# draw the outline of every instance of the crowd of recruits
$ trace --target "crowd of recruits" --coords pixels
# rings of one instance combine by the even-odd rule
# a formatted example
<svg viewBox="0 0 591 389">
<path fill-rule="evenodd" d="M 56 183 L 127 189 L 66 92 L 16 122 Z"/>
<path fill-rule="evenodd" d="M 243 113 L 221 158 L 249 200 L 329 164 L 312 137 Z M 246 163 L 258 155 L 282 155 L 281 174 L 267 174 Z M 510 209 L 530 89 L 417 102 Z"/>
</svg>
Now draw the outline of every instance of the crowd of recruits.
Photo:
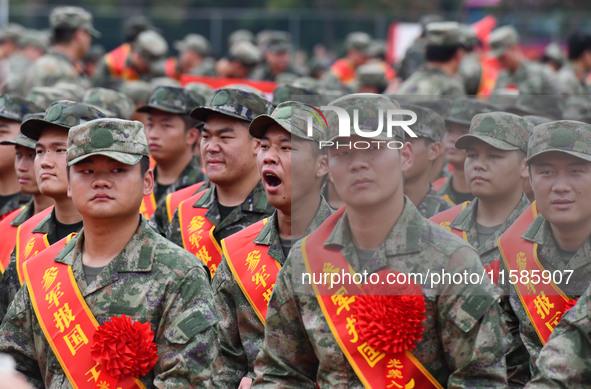
<svg viewBox="0 0 591 389">
<path fill-rule="evenodd" d="M 138 111 L 147 113 L 146 132 L 138 122 L 105 118 L 114 114 L 84 103 L 57 101 L 40 116 L 23 121 L 26 112 L 39 112 L 31 103 L 9 95 L 2 96 L 0 113 L 6 141 L 3 182 L 14 185 L 14 165 L 23 191 L 34 196 L 25 207 L 5 216 L 2 229 L 13 235 L 11 259 L 2 278 L 3 325 L 0 329 L 0 350 L 14 356 L 18 369 L 37 387 L 60 387 L 82 367 L 65 364 L 50 345 L 32 305 L 36 286 L 19 287 L 35 268 L 60 263 L 70 267 L 82 296 L 99 324 L 124 313 L 141 322 L 150 322 L 160 354 L 156 367 L 140 380 L 148 387 L 218 386 L 231 387 L 254 385 L 307 387 L 360 386 L 373 381 L 376 372 L 342 349 L 344 341 L 318 295 L 302 286 L 299 277 L 309 263 L 321 264 L 337 247 L 353 270 L 414 272 L 429 268 L 480 273 L 484 266 L 493 277 L 510 270 L 576 270 L 571 280 L 537 293 L 531 284 L 491 286 L 448 285 L 425 291 L 427 310 L 422 338 L 412 352 L 414 368 L 405 370 L 402 379 L 427 380 L 433 387 L 520 387 L 534 377 L 527 387 L 582 386 L 587 382 L 586 346 L 588 290 L 589 216 L 582 198 L 588 188 L 591 139 L 590 125 L 581 122 L 526 119 L 477 100 L 456 99 L 443 117 L 434 112 L 442 101 L 401 105 L 417 113 L 416 134 L 402 149 L 346 150 L 331 148 L 326 155 L 317 148 L 319 139 L 337 140 L 336 119 L 326 112 L 328 128 L 314 127 L 323 137 L 311 140 L 306 136 L 307 116 L 303 103 L 286 102 L 274 107 L 258 94 L 232 89 L 217 90 L 205 105 L 192 93 L 176 87 L 160 87 Z M 360 128 L 372 131 L 378 106 L 384 110 L 400 107 L 396 101 L 381 95 L 348 95 L 330 103 L 336 107 L 362 109 L 366 114 Z M 160 216 L 153 218 L 171 241 L 196 255 L 192 256 L 161 237 L 137 213 L 153 191 Z M 437 174 L 443 141 L 453 172 L 436 197 L 431 181 Z M 64 250 L 50 258 L 41 254 L 51 245 Z M 5 199 L 5 207 L 15 208 L 21 194 Z M 457 238 L 423 218 L 429 217 L 466 241 Z M 306 249 L 299 239 L 311 233 L 306 241 L 322 243 Z M 324 223 L 339 202 L 347 207 Z M 148 170 L 150 153 L 157 166 Z M 206 175 L 202 172 L 197 155 L 203 159 Z M 402 130 L 394 135 L 405 142 Z M 385 375 L 379 382 L 392 384 Z M 329 185 L 322 185 L 328 171 Z M 534 127 L 532 120 L 546 122 Z"/>
</svg>

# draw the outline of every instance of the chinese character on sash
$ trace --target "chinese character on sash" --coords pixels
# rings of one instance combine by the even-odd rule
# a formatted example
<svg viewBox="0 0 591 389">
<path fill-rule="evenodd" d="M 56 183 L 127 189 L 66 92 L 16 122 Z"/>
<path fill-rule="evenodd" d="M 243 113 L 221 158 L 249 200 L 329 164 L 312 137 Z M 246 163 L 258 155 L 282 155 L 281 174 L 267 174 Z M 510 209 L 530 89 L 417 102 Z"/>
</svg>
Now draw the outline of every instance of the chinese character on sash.
<svg viewBox="0 0 591 389">
<path fill-rule="evenodd" d="M 61 283 L 62 282 L 59 282 L 46 294 L 45 299 L 48 303 L 50 308 L 53 304 L 56 308 L 60 305 L 59 299 L 63 296 L 64 293 L 60 291 Z"/>
<path fill-rule="evenodd" d="M 549 314 L 550 310 L 550 309 L 554 308 L 554 304 L 550 302 L 548 298 L 546 297 L 544 292 L 542 291 L 539 296 L 537 296 L 534 300 L 535 307 L 537 308 L 537 312 L 541 319 L 543 319 Z"/>
<path fill-rule="evenodd" d="M 369 346 L 367 342 L 362 343 L 357 349 L 361 354 L 370 366 L 370 367 L 374 367 L 379 361 L 385 357 L 385 353 L 377 351 L 370 346 Z"/>
<path fill-rule="evenodd" d="M 205 265 L 208 265 L 209 263 L 212 259 L 207 250 L 205 246 L 202 246 L 197 253 L 197 258 L 198 256 Z"/>
<path fill-rule="evenodd" d="M 63 307 L 59 308 L 54 314 L 54 321 L 57 327 L 62 334 L 66 328 L 67 330 L 71 323 L 76 317 L 73 315 L 68 303 L 65 303 Z"/>
<path fill-rule="evenodd" d="M 266 265 L 263 265 L 252 277 L 252 281 L 256 283 L 256 289 L 257 289 L 261 286 L 265 287 L 266 289 L 267 285 L 266 281 L 270 274 L 265 273 L 266 267 Z"/>
<path fill-rule="evenodd" d="M 273 289 L 275 285 L 276 284 L 272 284 L 263 294 L 263 297 L 266 303 L 268 303 L 272 294 Z"/>
<path fill-rule="evenodd" d="M 70 332 L 63 337 L 72 355 L 75 355 L 77 350 L 89 342 L 88 339 L 78 323 Z"/>
<path fill-rule="evenodd" d="M 46 292 L 49 289 L 55 280 L 57 276 L 58 271 L 57 267 L 51 267 L 46 270 L 43 276 L 43 288 Z"/>
<path fill-rule="evenodd" d="M 253 273 L 259 263 L 261 258 L 260 251 L 258 250 L 252 250 L 248 255 L 246 259 L 246 263 L 248 266 L 247 270 L 251 273 Z"/>
<path fill-rule="evenodd" d="M 190 222 L 189 225 L 189 234 L 192 234 L 197 231 L 201 229 L 205 222 L 205 219 L 201 216 L 194 216 Z"/>
<path fill-rule="evenodd" d="M 350 307 L 349 305 L 355 302 L 355 296 L 347 296 L 348 290 L 342 285 L 331 298 L 332 302 L 339 307 L 337 310 L 337 315 L 339 315 L 343 309 L 350 312 Z"/>
<path fill-rule="evenodd" d="M 358 340 L 358 333 L 357 335 L 355 324 L 357 320 L 355 318 L 351 317 L 346 317 L 347 321 L 346 328 L 348 330 L 348 334 L 352 336 L 351 343 L 356 343 Z"/>
</svg>

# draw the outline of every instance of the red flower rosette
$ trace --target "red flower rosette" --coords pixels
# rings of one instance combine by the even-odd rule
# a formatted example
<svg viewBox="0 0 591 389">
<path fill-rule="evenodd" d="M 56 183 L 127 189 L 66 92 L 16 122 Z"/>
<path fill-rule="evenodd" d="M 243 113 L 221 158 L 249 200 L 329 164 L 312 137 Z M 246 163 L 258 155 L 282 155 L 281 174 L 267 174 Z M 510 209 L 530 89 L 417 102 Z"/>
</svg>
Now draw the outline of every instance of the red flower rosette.
<svg viewBox="0 0 591 389">
<path fill-rule="evenodd" d="M 102 366 L 101 374 L 105 372 L 117 380 L 127 377 L 137 378 L 145 375 L 154 367 L 158 358 L 157 347 L 154 341 L 154 334 L 149 323 L 142 323 L 132 320 L 124 314 L 122 317 L 111 317 L 111 320 L 98 327 L 93 337 L 93 342 L 91 348 L 91 357 Z"/>
<path fill-rule="evenodd" d="M 352 309 L 354 316 L 357 320 L 356 329 L 359 338 L 366 342 L 373 348 L 389 354 L 399 353 L 408 350 L 412 350 L 421 339 L 424 328 L 422 323 L 425 319 L 425 300 L 421 286 L 413 283 L 402 285 L 397 284 L 385 286 L 379 285 L 362 288 L 363 294 L 356 296 L 356 303 Z"/>
</svg>

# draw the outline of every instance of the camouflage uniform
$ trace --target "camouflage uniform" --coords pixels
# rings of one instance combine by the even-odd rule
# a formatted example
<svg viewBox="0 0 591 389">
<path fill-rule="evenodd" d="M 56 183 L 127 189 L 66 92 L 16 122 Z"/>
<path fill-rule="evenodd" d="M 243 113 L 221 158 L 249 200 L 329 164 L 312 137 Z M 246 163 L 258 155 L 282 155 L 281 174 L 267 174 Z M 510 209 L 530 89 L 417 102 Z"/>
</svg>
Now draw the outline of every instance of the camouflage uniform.
<svg viewBox="0 0 591 389">
<path fill-rule="evenodd" d="M 397 76 L 404 80 L 410 77 L 425 61 L 425 51 L 427 42 L 424 36 L 427 25 L 434 22 L 440 22 L 444 19 L 439 15 L 433 14 L 428 14 L 423 16 L 422 16 L 419 22 L 421 26 L 421 36 L 417 38 L 407 50 L 397 70 Z"/>
<path fill-rule="evenodd" d="M 557 285 L 568 298 L 575 299 L 582 295 L 587 288 L 591 277 L 591 235 L 566 263 L 560 252 L 560 248 L 554 238 L 551 226 L 540 213 L 534 220 L 521 237 L 526 240 L 537 244 L 537 258 L 544 269 L 552 272 L 557 271 L 574 270 L 568 284 L 563 283 Z M 535 158 L 542 158 L 542 154 L 548 152 L 562 152 L 591 162 L 591 125 L 573 121 L 555 121 L 536 126 L 529 140 L 528 153 L 528 164 Z M 507 292 L 509 296 L 502 299 L 501 304 L 513 320 L 510 324 L 511 332 L 519 331 L 520 336 L 530 356 L 530 366 L 533 370 L 543 345 L 526 312 L 514 287 L 507 285 Z M 508 268 L 502 263 L 502 268 L 508 275 Z"/>
<path fill-rule="evenodd" d="M 292 249 L 277 278 L 266 317 L 264 349 L 255 362 L 256 381 L 254 387 L 283 387 L 314 388 L 316 381 L 319 387 L 338 387 L 359 388 L 363 386 L 334 337 L 311 286 L 303 281 L 302 276 L 305 272 L 301 240 Z M 506 374 L 503 355 L 505 330 L 496 300 L 500 292 L 489 282 L 476 286 L 460 284 L 446 285 L 422 285 L 427 312 L 421 339 L 411 352 L 433 377 L 444 386 L 463 388 L 472 387 L 506 387 Z M 340 250 L 354 272 L 366 272 L 370 274 L 383 270 L 395 270 L 404 273 L 426 273 L 435 269 L 444 269 L 449 272 L 482 273 L 483 269 L 476 252 L 468 244 L 447 231 L 422 217 L 410 200 L 401 196 L 402 212 L 370 261 L 361 262 L 354 244 L 347 210 L 339 219 L 323 245 Z M 346 96 L 333 102 L 334 106 L 344 109 L 354 107 L 364 112 L 364 120 L 356 126 L 364 131 L 375 126 L 377 112 L 398 108 L 398 104 L 380 95 L 359 94 Z M 338 138 L 338 119 L 334 112 L 326 112 L 330 141 Z M 393 129 L 392 137 L 404 140 L 402 129 Z M 322 260 L 313 250 L 308 253 L 311 262 Z M 383 132 L 373 139 L 392 139 Z"/>
<path fill-rule="evenodd" d="M 557 84 L 559 87 L 561 93 L 568 96 L 573 95 L 587 95 L 591 94 L 591 86 L 585 79 L 582 81 L 577 77 L 575 73 L 574 68 L 570 62 L 566 62 L 560 69 L 557 74 Z"/>
<path fill-rule="evenodd" d="M 430 184 L 429 191 L 425 196 L 417 208 L 421 215 L 428 218 L 443 211 L 452 207 L 452 205 L 441 197 L 435 190 L 432 184 Z"/>
<path fill-rule="evenodd" d="M 24 81 L 23 89 L 27 94 L 34 86 L 52 86 L 60 81 L 64 81 L 78 85 L 86 88 L 90 86 L 88 80 L 82 75 L 83 69 L 82 65 L 75 59 L 71 58 L 64 53 L 52 48 L 48 52 L 33 63 L 27 72 L 28 76 Z M 54 30 L 57 28 L 84 29 L 92 35 L 96 37 L 101 35 L 94 29 L 92 15 L 85 10 L 78 7 L 65 6 L 55 8 L 50 15 L 50 27 Z"/>
<path fill-rule="evenodd" d="M 301 388 L 315 388 L 315 380 L 320 387 L 364 388 L 334 338 L 313 292 L 303 293 L 300 275 L 305 273 L 300 242 L 293 247 L 278 276 L 266 318 L 264 347 L 255 364 L 257 376 L 256 388 L 296 387 Z M 486 282 L 479 291 L 458 284 L 432 290 L 424 288 L 427 317 L 423 324 L 423 336 L 412 353 L 441 385 L 460 388 L 477 387 L 493 387 L 506 388 L 503 348 L 504 329 L 496 299 L 500 293 Z M 404 210 L 383 244 L 378 249 L 375 268 L 360 267 L 346 216 L 342 217 L 325 244 L 338 245 L 352 267 L 358 271 L 363 269 L 371 273 L 385 268 L 403 272 L 425 272 L 429 269 L 445 269 L 452 272 L 482 272 L 482 266 L 477 255 L 468 244 L 425 219 L 420 215 L 410 200 L 406 199 Z M 478 310 L 470 301 L 481 301 Z"/>
<path fill-rule="evenodd" d="M 149 112 L 152 110 L 156 110 L 175 115 L 187 115 L 195 108 L 204 104 L 204 98 L 200 95 L 181 88 L 171 87 L 158 87 L 153 91 L 147 104 L 139 108 L 137 112 Z M 156 210 L 157 210 L 152 219 L 162 231 L 166 231 L 168 224 L 168 219 L 166 211 L 166 196 L 175 191 L 205 180 L 206 178 L 199 163 L 198 157 L 193 157 L 190 162 L 181 173 L 178 177 L 176 181 L 169 186 L 166 191 L 156 198 L 157 205 Z M 154 194 L 158 193 L 157 190 L 159 184 L 157 183 L 158 165 L 154 169 L 155 182 L 154 183 Z"/>
<path fill-rule="evenodd" d="M 402 95 L 406 94 L 436 96 L 462 96 L 466 93 L 463 85 L 459 78 L 455 78 L 447 74 L 438 65 L 425 64 L 405 81 L 401 84 L 396 93 Z M 460 31 L 458 23 L 453 22 L 444 22 L 440 23 L 431 23 L 426 30 L 427 47 L 439 47 L 462 46 L 464 43 L 464 39 Z"/>
<path fill-rule="evenodd" d="M 194 75 L 211 76 L 216 76 L 215 65 L 215 61 L 211 58 L 207 57 L 210 55 L 210 43 L 204 36 L 192 33 L 187 35 L 186 35 L 182 41 L 178 41 L 174 43 L 174 47 L 179 53 L 185 50 L 190 50 L 194 51 L 204 58 L 202 62 L 198 65 L 187 71 L 185 73 Z"/>
<path fill-rule="evenodd" d="M 149 323 L 155 334 L 159 357 L 154 369 L 139 379 L 148 387 L 174 388 L 190 387 L 198 382 L 203 386 L 211 386 L 211 376 L 219 367 L 219 350 L 216 324 L 219 319 L 211 302 L 213 297 L 206 270 L 191 254 L 175 246 L 154 232 L 146 220 L 138 216 L 138 228 L 122 252 L 106 265 L 94 281 L 87 283 L 81 258 L 84 247 L 84 230 L 56 256 L 55 261 L 71 266 L 75 280 L 94 317 L 101 324 L 113 317 L 125 314 L 138 322 Z M 27 376 L 32 383 L 50 388 L 71 387 L 55 355 L 50 349 L 33 309 L 28 288 L 22 288 L 11 307 L 4 324 L 0 329 L 3 351 L 10 351 L 17 361 L 18 369 Z M 129 165 L 136 165 L 143 156 L 149 155 L 143 126 L 139 123 L 114 119 L 101 119 L 73 127 L 69 133 L 67 159 L 69 167 L 92 155 L 103 155 Z"/>
<path fill-rule="evenodd" d="M 565 313 L 542 349 L 536 362 L 534 372 L 534 377 L 525 388 L 532 389 L 567 387 L 572 389 L 587 388 L 591 379 L 591 372 L 589 362 L 589 329 L 591 325 L 589 312 L 591 312 L 591 287 L 588 287 L 575 306 Z"/>
<path fill-rule="evenodd" d="M 98 88 L 91 88 L 86 91 L 82 99 L 82 102 L 97 107 L 110 117 L 130 120 L 135 110 L 134 102 L 126 95 L 124 93 L 109 89 L 96 87 Z"/>
<path fill-rule="evenodd" d="M 481 82 L 482 74 L 482 65 L 479 58 L 478 53 L 471 52 L 466 54 L 462 59 L 462 61 L 458 70 L 458 74 L 463 81 L 464 86 L 465 90 L 468 95 L 475 95 L 478 93 Z"/>
</svg>

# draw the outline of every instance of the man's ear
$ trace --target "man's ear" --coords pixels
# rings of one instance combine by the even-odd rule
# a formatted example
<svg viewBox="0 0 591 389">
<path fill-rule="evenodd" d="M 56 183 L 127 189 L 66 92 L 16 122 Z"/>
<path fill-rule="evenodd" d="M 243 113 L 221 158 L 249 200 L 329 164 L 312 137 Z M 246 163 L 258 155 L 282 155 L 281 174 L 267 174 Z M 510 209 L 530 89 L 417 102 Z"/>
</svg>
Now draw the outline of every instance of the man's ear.
<svg viewBox="0 0 591 389">
<path fill-rule="evenodd" d="M 154 176 L 153 171 L 152 169 L 148 169 L 148 171 L 144 174 L 143 193 L 144 196 L 150 195 L 153 191 L 154 187 Z"/>
</svg>

